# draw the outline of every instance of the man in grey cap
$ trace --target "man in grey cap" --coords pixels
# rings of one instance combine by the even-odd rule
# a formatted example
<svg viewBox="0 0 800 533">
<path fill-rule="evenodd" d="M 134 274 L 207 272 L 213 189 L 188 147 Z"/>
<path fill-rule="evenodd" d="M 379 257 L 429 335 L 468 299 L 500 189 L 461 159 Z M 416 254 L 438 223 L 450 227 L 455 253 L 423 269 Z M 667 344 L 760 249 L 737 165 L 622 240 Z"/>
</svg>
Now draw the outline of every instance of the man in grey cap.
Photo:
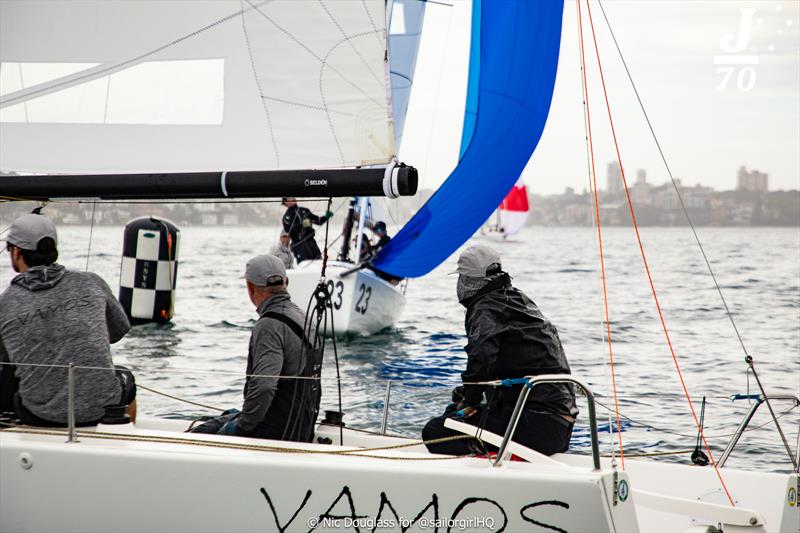
<svg viewBox="0 0 800 533">
<path fill-rule="evenodd" d="M 283 262 L 273 255 L 259 255 L 247 262 L 244 276 L 250 300 L 256 308 L 259 317 L 253 329 L 249 346 L 242 412 L 231 410 L 191 430 L 195 432 L 266 438 L 275 440 L 311 441 L 319 408 L 320 390 L 321 351 L 304 334 L 305 315 L 292 301 L 287 291 L 288 280 Z"/>
<path fill-rule="evenodd" d="M 289 233 L 283 229 L 280 234 L 279 241 L 270 250 L 270 254 L 279 258 L 283 263 L 286 269 L 291 269 L 294 261 L 294 257 L 291 250 Z"/>
<path fill-rule="evenodd" d="M 512 285 L 510 276 L 502 270 L 499 254 L 489 246 L 477 245 L 466 249 L 458 259 L 457 298 L 466 309 L 465 327 L 468 339 L 466 369 L 462 374 L 463 385 L 454 389 L 452 401 L 443 415 L 429 420 L 421 434 L 425 441 L 459 434 L 443 425 L 446 419 L 452 417 L 500 435 L 504 434 L 523 384 L 518 383 L 508 387 L 491 387 L 475 383 L 545 374 L 570 374 L 570 369 L 555 327 L 545 318 L 531 299 Z M 522 412 L 513 440 L 532 449 L 548 455 L 567 450 L 575 418 L 578 414 L 573 387 L 568 384 L 541 384 L 533 389 Z M 496 449 L 480 441 L 457 440 L 428 445 L 430 452 L 452 455 L 483 453 Z"/>
<path fill-rule="evenodd" d="M 130 330 L 130 324 L 121 306 L 104 280 L 94 273 L 69 271 L 55 262 L 58 257 L 56 228 L 50 220 L 39 214 L 29 214 L 16 219 L 9 228 L 6 245 L 13 269 L 19 273 L 0 296 L 0 361 L 10 363 L 13 367 L 3 365 L 0 410 L 13 411 L 24 424 L 43 426 L 62 426 L 66 424 L 68 387 L 66 366 L 72 363 L 75 367 L 75 417 L 78 425 L 92 425 L 104 418 L 106 406 L 128 405 L 130 415 L 135 416 L 135 385 L 133 376 L 126 368 L 113 366 L 109 344 L 121 339 Z"/>
</svg>

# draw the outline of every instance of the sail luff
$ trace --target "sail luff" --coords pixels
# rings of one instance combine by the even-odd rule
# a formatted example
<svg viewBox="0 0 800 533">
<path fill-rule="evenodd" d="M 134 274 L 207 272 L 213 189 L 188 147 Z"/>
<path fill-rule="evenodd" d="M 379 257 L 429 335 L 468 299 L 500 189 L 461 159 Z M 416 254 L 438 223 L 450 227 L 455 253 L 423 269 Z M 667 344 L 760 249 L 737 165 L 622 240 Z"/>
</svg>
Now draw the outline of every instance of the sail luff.
<svg viewBox="0 0 800 533">
<path fill-rule="evenodd" d="M 425 10 L 425 2 L 418 0 L 389 0 L 387 13 L 389 17 L 389 60 L 391 91 L 391 99 L 395 138 L 395 146 L 399 149 L 401 143 L 417 60 Z"/>
<path fill-rule="evenodd" d="M 468 88 L 467 92 L 463 127 L 459 154 L 459 158 L 463 155 L 472 139 L 477 119 L 478 105 L 478 97 L 481 49 L 480 48 L 480 16 L 482 0 L 473 0 L 471 23 L 470 58 L 468 73 Z"/>
</svg>

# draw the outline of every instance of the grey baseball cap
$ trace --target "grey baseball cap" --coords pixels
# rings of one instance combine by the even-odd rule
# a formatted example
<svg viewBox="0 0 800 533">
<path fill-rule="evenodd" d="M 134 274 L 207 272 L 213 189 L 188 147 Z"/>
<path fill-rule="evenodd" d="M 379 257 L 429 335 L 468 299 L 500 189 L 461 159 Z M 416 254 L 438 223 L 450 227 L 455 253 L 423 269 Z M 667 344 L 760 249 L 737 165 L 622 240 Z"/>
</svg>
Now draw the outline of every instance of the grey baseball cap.
<svg viewBox="0 0 800 533">
<path fill-rule="evenodd" d="M 283 285 L 286 274 L 285 266 L 281 260 L 274 255 L 266 254 L 254 257 L 247 262 L 244 277 L 248 281 L 257 286 L 276 286 Z"/>
<path fill-rule="evenodd" d="M 49 237 L 57 244 L 57 233 L 55 225 L 49 219 L 42 215 L 36 214 L 28 214 L 16 219 L 10 227 L 6 239 L 7 242 L 24 250 L 36 250 L 39 242 L 42 238 Z"/>
<path fill-rule="evenodd" d="M 457 269 L 450 274 L 460 274 L 471 277 L 481 278 L 486 277 L 488 269 L 489 271 L 494 264 L 498 270 L 501 266 L 500 255 L 493 249 L 484 245 L 474 245 L 464 250 L 459 257 Z"/>
</svg>

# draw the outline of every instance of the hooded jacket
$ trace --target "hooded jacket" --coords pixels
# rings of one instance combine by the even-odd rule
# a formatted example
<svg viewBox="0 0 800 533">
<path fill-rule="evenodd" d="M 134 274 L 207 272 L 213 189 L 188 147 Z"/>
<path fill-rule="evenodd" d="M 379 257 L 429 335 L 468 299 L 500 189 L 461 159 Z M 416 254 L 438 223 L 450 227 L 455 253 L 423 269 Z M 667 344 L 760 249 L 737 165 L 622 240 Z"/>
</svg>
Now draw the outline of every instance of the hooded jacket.
<svg viewBox="0 0 800 533">
<path fill-rule="evenodd" d="M 91 369 L 76 368 L 75 373 L 75 410 L 77 423 L 97 421 L 104 416 L 104 406 L 119 404 L 122 391 L 112 363 L 109 344 L 119 341 L 131 327 L 123 309 L 104 280 L 95 274 L 69 271 L 59 264 L 33 267 L 13 278 L 10 285 L 0 296 L 0 360 L 15 364 L 15 374 L 19 380 L 19 393 L 22 404 L 37 417 L 57 423 L 67 423 L 67 364 L 72 363 L 77 367 L 95 367 Z M 63 365 L 61 367 L 34 367 L 21 364 Z"/>
<path fill-rule="evenodd" d="M 468 358 L 466 370 L 462 374 L 462 380 L 466 383 L 547 374 L 570 374 L 570 369 L 555 326 L 543 315 L 533 301 L 521 291 L 511 285 L 509 275 L 503 274 L 490 282 L 475 294 L 461 302 L 467 309 L 465 321 L 468 343 L 465 348 Z M 535 411 L 575 417 L 578 413 L 573 386 L 569 384 L 542 384 L 534 387 L 527 401 L 527 407 Z M 487 386 L 465 385 L 464 390 L 465 403 L 474 406 L 480 404 L 485 391 L 491 404 L 502 408 L 514 406 L 522 386 L 499 387 L 494 394 Z"/>
</svg>

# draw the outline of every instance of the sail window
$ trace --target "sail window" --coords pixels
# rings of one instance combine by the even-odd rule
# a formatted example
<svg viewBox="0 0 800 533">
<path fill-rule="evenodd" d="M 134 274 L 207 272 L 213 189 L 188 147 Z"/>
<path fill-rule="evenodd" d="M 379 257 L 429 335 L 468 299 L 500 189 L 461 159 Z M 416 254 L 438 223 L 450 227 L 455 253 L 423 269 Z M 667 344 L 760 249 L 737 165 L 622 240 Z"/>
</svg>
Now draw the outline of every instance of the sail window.
<svg viewBox="0 0 800 533">
<path fill-rule="evenodd" d="M 392 3 L 392 8 L 390 30 L 390 35 L 401 35 L 407 33 L 406 29 L 404 4 L 398 2 Z"/>
<path fill-rule="evenodd" d="M 0 109 L 0 123 L 125 124 L 132 125 L 219 125 L 223 122 L 225 59 L 196 59 L 191 60 L 143 62 L 103 77 L 87 76 L 87 81 L 16 104 Z M 95 63 L 32 63 L 4 62 L 0 65 L 0 96 L 39 85 L 57 84 L 59 80 L 96 67 Z"/>
</svg>

